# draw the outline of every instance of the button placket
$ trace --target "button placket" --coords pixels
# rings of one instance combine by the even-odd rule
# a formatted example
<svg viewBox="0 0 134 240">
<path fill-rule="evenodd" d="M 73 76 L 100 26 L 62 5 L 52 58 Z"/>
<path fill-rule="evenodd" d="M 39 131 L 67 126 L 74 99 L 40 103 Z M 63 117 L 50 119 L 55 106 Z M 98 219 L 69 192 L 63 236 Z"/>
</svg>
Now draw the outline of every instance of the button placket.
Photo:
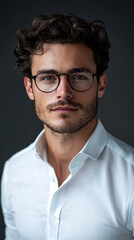
<svg viewBox="0 0 134 240">
<path fill-rule="evenodd" d="M 50 166 L 49 167 L 49 183 L 50 181 L 49 188 L 49 201 L 48 212 L 49 210 L 53 196 L 55 192 L 56 192 L 58 188 L 58 184 L 57 180 L 56 175 L 53 168 Z"/>
<path fill-rule="evenodd" d="M 56 175 L 54 170 L 50 165 L 49 168 L 49 197 L 48 214 L 48 235 L 47 240 L 59 240 L 60 219 L 61 212 L 64 204 L 64 199 L 65 198 L 61 199 L 61 192 L 62 192 L 64 188 L 66 183 L 71 179 L 72 175 L 71 172 L 69 176 L 59 188 L 58 187 L 58 183 Z"/>
<path fill-rule="evenodd" d="M 54 213 L 50 216 L 50 220 L 55 224 L 57 225 L 59 222 L 61 209 L 60 207 L 56 209 Z"/>
<path fill-rule="evenodd" d="M 48 228 L 48 240 L 58 240 L 59 238 L 59 229 L 60 219 L 61 207 L 57 207 L 54 212 L 54 208 L 52 205 L 52 209 L 50 209 L 49 221 Z M 53 208 L 53 212 L 52 214 L 52 210 Z"/>
<path fill-rule="evenodd" d="M 49 183 L 49 194 L 48 211 L 48 235 L 47 240 L 56 240 L 58 235 L 58 231 L 59 219 L 58 211 L 56 211 L 52 213 L 52 205 L 54 204 L 52 204 L 55 193 L 58 189 L 58 184 L 56 175 L 54 169 L 50 166 L 48 166 Z"/>
<path fill-rule="evenodd" d="M 57 193 L 58 187 L 58 182 L 54 170 L 50 165 L 49 172 L 50 188 L 49 199 L 48 216 L 48 240 L 58 240 L 59 232 L 59 225 L 60 217 L 61 207 L 60 207 L 56 204 L 57 200 L 58 192 Z"/>
</svg>

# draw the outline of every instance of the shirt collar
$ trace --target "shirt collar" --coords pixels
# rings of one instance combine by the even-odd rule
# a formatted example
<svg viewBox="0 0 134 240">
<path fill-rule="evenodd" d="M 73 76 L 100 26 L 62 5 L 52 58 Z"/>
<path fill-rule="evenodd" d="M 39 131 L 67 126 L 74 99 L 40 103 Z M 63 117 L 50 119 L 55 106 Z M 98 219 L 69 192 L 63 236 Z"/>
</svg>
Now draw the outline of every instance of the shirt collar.
<svg viewBox="0 0 134 240">
<path fill-rule="evenodd" d="M 87 142 L 86 143 L 80 152 L 81 153 L 88 156 L 89 157 L 95 160 L 98 159 L 99 156 L 105 147 L 107 143 L 108 139 L 108 133 L 105 129 L 100 120 L 99 119 L 96 127 L 94 131 Z"/>
<path fill-rule="evenodd" d="M 38 156 L 43 160 L 47 160 L 46 149 L 46 143 L 45 130 L 43 129 L 37 137 L 33 144 L 33 146 Z"/>
<path fill-rule="evenodd" d="M 82 156 L 82 155 L 86 157 L 86 156 L 91 158 L 94 160 L 96 160 L 99 156 L 105 147 L 108 140 L 108 133 L 105 129 L 100 120 L 99 119 L 96 127 L 94 131 L 87 142 L 86 143 L 82 149 L 78 154 Z M 43 129 L 36 139 L 33 145 L 37 153 L 40 157 L 42 159 L 47 160 L 46 151 L 46 145 L 45 130 Z"/>
</svg>

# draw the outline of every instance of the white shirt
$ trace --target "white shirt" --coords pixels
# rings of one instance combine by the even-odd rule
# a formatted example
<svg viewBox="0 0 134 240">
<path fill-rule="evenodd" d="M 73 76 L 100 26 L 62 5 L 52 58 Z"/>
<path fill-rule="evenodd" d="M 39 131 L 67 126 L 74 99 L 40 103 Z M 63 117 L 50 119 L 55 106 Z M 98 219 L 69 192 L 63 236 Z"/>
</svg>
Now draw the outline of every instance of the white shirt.
<svg viewBox="0 0 134 240">
<path fill-rule="evenodd" d="M 71 174 L 58 189 L 57 179 L 53 168 L 48 164 L 45 151 L 45 135 L 44 131 L 39 135 L 35 142 L 25 149 L 16 154 L 6 162 L 3 174 L 2 183 L 2 205 L 6 226 L 6 240 L 127 240 L 134 239 L 133 233 L 134 231 L 134 149 L 126 144 L 118 140 L 112 136 L 105 130 L 100 121 L 98 121 L 97 127 L 83 148 L 74 158 L 71 162 L 69 167 Z"/>
</svg>

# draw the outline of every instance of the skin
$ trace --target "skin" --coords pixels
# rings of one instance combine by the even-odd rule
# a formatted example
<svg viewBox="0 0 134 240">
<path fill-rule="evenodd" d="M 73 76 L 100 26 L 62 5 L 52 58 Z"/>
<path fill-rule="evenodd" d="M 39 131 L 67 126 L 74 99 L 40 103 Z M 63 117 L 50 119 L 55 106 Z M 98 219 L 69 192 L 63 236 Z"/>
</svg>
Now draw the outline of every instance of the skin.
<svg viewBox="0 0 134 240">
<path fill-rule="evenodd" d="M 65 76 L 61 76 L 60 86 L 54 92 L 48 93 L 43 93 L 37 88 L 33 79 L 32 84 L 29 78 L 25 77 L 24 80 L 26 91 L 30 99 L 35 101 L 35 109 L 37 115 L 44 125 L 47 143 L 47 155 L 48 161 L 53 167 L 57 177 L 59 187 L 65 179 L 69 176 L 70 172 L 68 167 L 73 158 L 82 148 L 96 127 L 97 121 L 97 106 L 98 98 L 102 97 L 104 93 L 106 85 L 106 74 L 101 75 L 99 84 L 95 76 L 92 88 L 85 92 L 78 92 L 73 90 L 70 86 Z M 60 44 L 56 43 L 54 44 L 44 44 L 44 50 L 43 54 L 39 54 L 33 55 L 32 60 L 31 69 L 32 75 L 36 75 L 39 71 L 52 69 L 60 73 L 68 73 L 73 68 L 88 68 L 92 73 L 96 73 L 96 65 L 94 61 L 94 56 L 92 50 L 83 44 L 82 43 L 76 44 Z"/>
</svg>

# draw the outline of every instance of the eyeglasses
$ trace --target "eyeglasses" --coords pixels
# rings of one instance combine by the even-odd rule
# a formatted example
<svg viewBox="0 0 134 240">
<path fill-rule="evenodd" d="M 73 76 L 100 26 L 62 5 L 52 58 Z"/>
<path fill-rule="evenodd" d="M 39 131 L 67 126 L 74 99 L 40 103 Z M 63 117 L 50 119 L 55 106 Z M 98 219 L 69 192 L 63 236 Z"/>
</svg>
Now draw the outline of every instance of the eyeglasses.
<svg viewBox="0 0 134 240">
<path fill-rule="evenodd" d="M 62 73 L 58 74 L 49 72 L 49 71 L 38 73 L 37 75 L 33 76 L 30 77 L 33 79 L 34 79 L 36 86 L 39 90 L 43 92 L 48 93 L 55 91 L 58 87 L 60 83 L 61 78 L 60 78 L 62 75 L 65 76 L 69 84 L 72 89 L 79 92 L 83 92 L 88 91 L 92 86 L 94 81 L 94 77 L 97 75 L 95 73 L 91 73 L 91 72 L 87 70 L 83 70 L 81 71 L 69 74 L 67 73 Z"/>
</svg>

